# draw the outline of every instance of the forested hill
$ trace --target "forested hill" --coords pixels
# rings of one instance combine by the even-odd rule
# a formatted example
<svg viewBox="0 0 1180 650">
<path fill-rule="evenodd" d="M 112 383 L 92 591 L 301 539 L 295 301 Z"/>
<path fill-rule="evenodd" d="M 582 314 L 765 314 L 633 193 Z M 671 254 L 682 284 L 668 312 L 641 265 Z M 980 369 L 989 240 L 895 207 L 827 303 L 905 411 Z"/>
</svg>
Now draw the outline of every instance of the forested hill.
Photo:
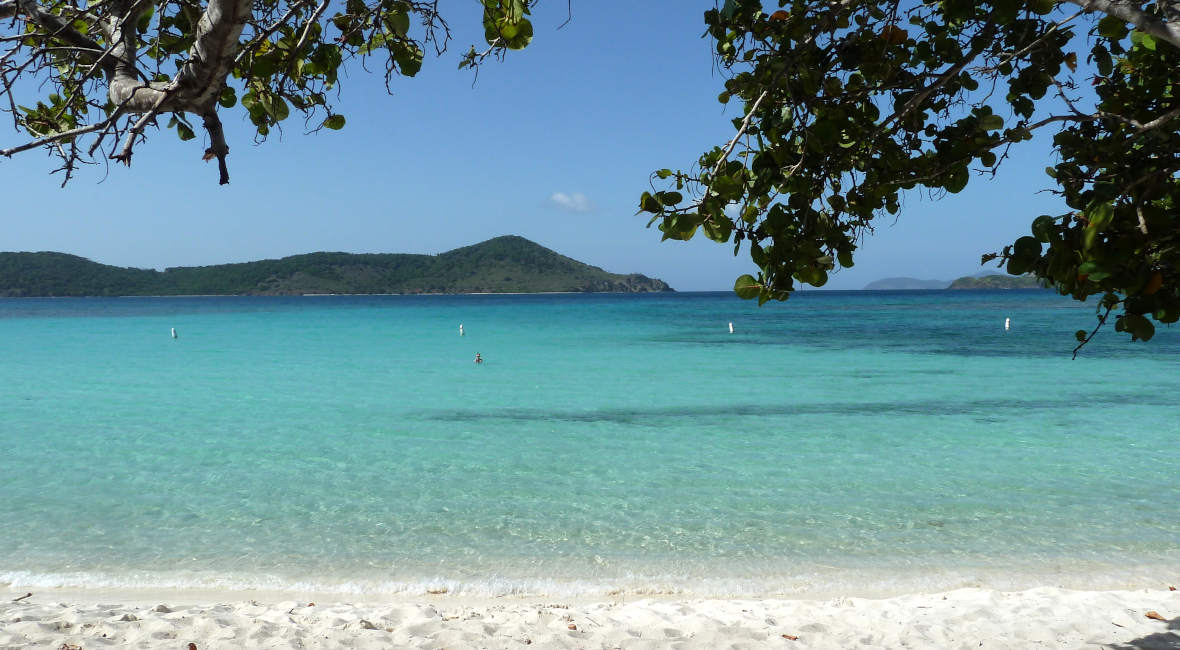
<svg viewBox="0 0 1180 650">
<path fill-rule="evenodd" d="M 519 236 L 504 236 L 437 255 L 389 254 L 312 253 L 272 260 L 198 267 L 174 267 L 161 271 L 109 266 L 64 253 L 0 253 L 0 297 L 63 296 L 364 294 L 590 292 L 651 292 L 672 290 L 665 282 L 638 274 L 624 275 L 610 273 L 559 254 Z"/>
<path fill-rule="evenodd" d="M 969 277 L 962 277 L 955 280 L 950 284 L 949 289 L 1021 289 L 1042 288 L 1043 284 L 1037 278 L 1027 275 L 1019 276 L 992 274 L 992 275 Z"/>
</svg>

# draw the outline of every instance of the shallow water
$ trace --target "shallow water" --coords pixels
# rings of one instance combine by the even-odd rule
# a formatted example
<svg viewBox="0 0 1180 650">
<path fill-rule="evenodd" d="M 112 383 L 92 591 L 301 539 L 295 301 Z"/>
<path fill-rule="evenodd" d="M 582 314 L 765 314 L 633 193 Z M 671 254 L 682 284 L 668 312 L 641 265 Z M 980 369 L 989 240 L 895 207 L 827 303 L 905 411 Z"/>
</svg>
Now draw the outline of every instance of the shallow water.
<svg viewBox="0 0 1180 650">
<path fill-rule="evenodd" d="M 1044 583 L 1083 587 L 1146 585 L 1180 574 L 1180 423 L 1174 402 L 1180 391 L 1180 334 L 1165 328 L 1147 345 L 1105 331 L 1073 362 L 1073 330 L 1093 326 L 1093 309 L 1045 291 L 1011 292 L 812 292 L 760 308 L 725 294 L 47 299 L 0 300 L 0 581 L 39 586 L 313 589 L 318 591 L 516 593 L 688 592 L 714 595 L 800 593 L 848 586 L 888 592 L 983 584 L 1005 588 Z"/>
</svg>

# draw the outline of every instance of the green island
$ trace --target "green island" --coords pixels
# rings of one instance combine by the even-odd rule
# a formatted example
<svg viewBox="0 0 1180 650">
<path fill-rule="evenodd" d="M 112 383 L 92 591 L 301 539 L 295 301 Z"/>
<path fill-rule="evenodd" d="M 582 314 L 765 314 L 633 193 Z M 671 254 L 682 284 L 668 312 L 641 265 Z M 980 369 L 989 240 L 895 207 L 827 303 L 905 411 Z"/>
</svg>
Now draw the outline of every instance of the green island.
<svg viewBox="0 0 1180 650">
<path fill-rule="evenodd" d="M 1017 276 L 998 274 L 976 277 L 962 277 L 953 281 L 947 288 L 952 290 L 957 289 L 1031 289 L 1044 287 L 1042 280 L 1032 276 L 1026 275 Z"/>
<path fill-rule="evenodd" d="M 172 267 L 162 271 L 104 265 L 78 256 L 54 252 L 0 252 L 0 297 L 53 297 L 189 295 L 408 294 L 587 292 L 652 292 L 673 291 L 665 282 L 638 274 L 615 274 L 564 256 L 520 236 L 509 235 L 435 255 L 415 254 L 363 254 L 320 252 L 252 262 L 195 267 Z"/>
</svg>

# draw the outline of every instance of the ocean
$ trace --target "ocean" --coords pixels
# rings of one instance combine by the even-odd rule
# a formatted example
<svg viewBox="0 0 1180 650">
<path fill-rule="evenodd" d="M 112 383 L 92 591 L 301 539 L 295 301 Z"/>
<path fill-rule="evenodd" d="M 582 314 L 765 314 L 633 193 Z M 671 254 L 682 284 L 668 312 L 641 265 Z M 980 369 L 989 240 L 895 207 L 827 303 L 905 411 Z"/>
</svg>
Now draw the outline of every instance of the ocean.
<svg viewBox="0 0 1180 650">
<path fill-rule="evenodd" d="M 761 307 L 727 293 L 532 295 L 230 297 L 0 300 L 0 583 L 32 587 L 254 589 L 352 594 L 601 595 L 624 593 L 730 597 L 835 593 L 887 594 L 978 586 L 1011 589 L 1043 585 L 1083 588 L 1159 587 L 1180 580 L 1180 330 L 1163 326 L 1149 343 L 1132 343 L 1108 326 L 1072 361 L 1073 331 L 1094 326 L 1094 308 L 1045 291 L 807 292 Z"/>
</svg>

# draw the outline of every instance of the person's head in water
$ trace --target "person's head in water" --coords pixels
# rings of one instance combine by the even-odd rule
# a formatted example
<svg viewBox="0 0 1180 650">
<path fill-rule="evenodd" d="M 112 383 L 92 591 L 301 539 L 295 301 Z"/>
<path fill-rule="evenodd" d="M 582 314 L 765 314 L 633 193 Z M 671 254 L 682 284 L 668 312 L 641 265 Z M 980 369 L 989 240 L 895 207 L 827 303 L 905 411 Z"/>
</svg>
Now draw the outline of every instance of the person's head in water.
<svg viewBox="0 0 1180 650">
<path fill-rule="evenodd" d="M 477 352 L 475 356 L 474 362 L 477 363 L 482 363 L 482 359 L 481 354 Z"/>
</svg>

